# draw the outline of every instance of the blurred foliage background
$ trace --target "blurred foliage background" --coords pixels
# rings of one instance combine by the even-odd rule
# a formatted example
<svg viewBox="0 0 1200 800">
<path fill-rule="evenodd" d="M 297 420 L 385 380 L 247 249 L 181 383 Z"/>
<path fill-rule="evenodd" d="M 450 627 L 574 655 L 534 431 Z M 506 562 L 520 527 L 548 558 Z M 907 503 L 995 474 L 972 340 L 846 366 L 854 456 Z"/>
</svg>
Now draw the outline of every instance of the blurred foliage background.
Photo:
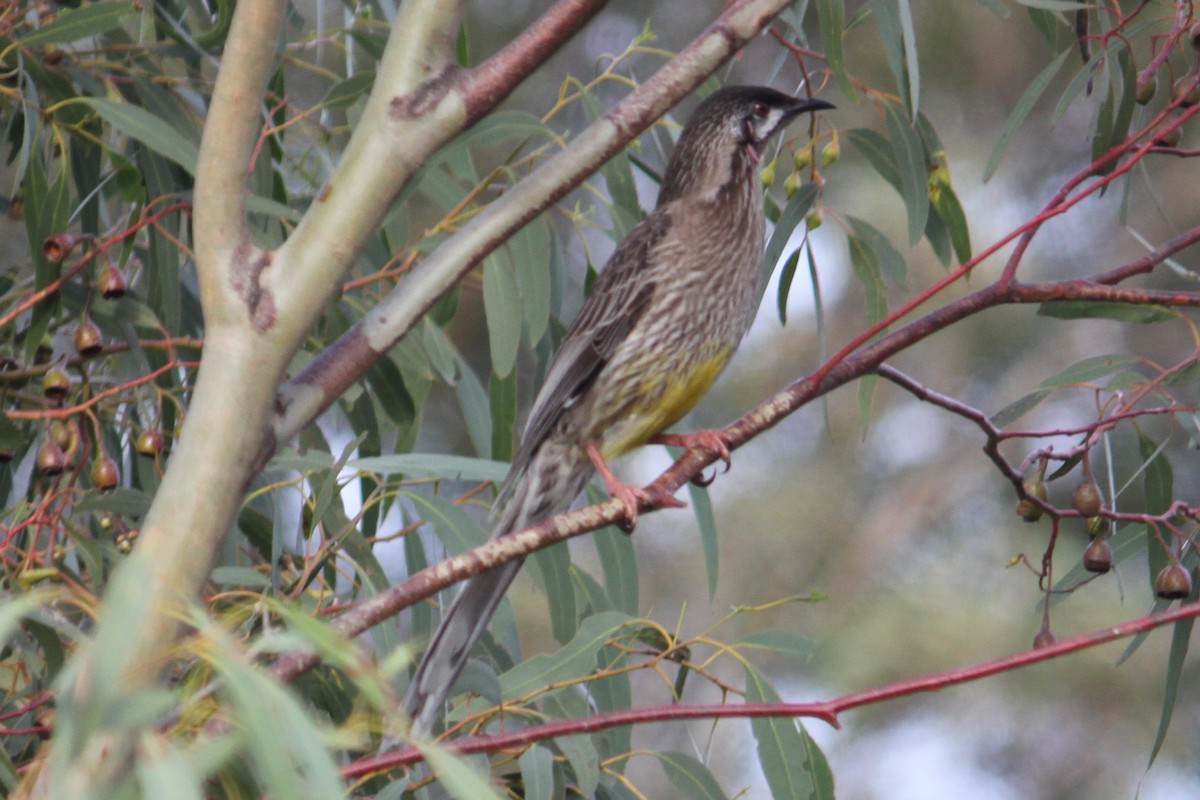
<svg viewBox="0 0 1200 800">
<path fill-rule="evenodd" d="M 70 599 L 20 628 L 4 655 L 5 733 L 5 785 L 11 790 L 52 720 L 40 698 L 95 611 L 108 569 L 131 545 L 186 406 L 186 391 L 204 334 L 181 204 L 188 202 L 207 89 L 215 72 L 227 5 L 116 2 L 85 5 L 16 4 L 0 15 L 6 165 L 0 176 L 0 349 L 4 406 L 4 590 L 11 601 L 35 586 L 58 586 Z M 969 423 L 881 381 L 866 415 L 857 383 L 832 392 L 734 453 L 732 470 L 709 488 L 721 556 L 714 593 L 693 511 L 647 514 L 632 540 L 603 533 L 636 556 L 635 610 L 682 638 L 732 642 L 770 629 L 788 633 L 786 654 L 762 648 L 749 655 L 786 701 L 818 700 L 1028 649 L 1043 622 L 1038 578 L 1014 559 L 1040 560 L 1052 526 L 1018 519 L 1013 486 L 982 453 L 983 435 Z M 1106 102 L 1130 110 L 1135 131 L 1170 100 L 1170 85 L 1193 69 L 1195 53 L 1185 41 L 1157 73 L 1158 93 L 1146 106 L 1130 102 L 1129 66 L 1095 40 L 1087 66 L 1078 55 L 1074 2 L 796 2 L 774 27 L 786 41 L 828 55 L 831 8 L 845 13 L 837 32 L 850 80 L 839 81 L 821 57 L 806 60 L 816 92 L 840 106 L 823 117 L 800 194 L 785 186 L 810 132 L 794 130 L 776 160 L 771 212 L 777 217 L 796 196 L 815 204 L 788 249 L 808 239 L 789 291 L 771 281 L 754 327 L 728 372 L 683 428 L 720 427 L 808 372 L 878 318 L 880 293 L 893 309 L 938 280 L 965 254 L 909 240 L 912 211 L 850 131 L 889 133 L 886 108 L 905 108 L 882 9 L 912 22 L 921 112 L 935 129 L 977 253 L 1031 218 L 1066 179 L 1092 162 Z M 454 498 L 482 525 L 491 491 L 386 462 L 355 459 L 413 451 L 504 461 L 547 359 L 596 269 L 654 196 L 656 175 L 694 97 L 471 276 L 255 485 L 205 602 L 254 655 L 272 616 L 257 605 L 267 595 L 309 610 L 351 600 L 456 547 L 429 518 Z M 1182 797 L 1199 792 L 1196 659 L 1173 662 L 1178 694 L 1161 753 L 1148 770 L 1167 690 L 1172 634 L 1160 629 L 1118 668 L 1125 641 L 956 688 L 848 712 L 837 733 L 815 721 L 805 725 L 827 755 L 842 799 Z M 652 4 L 615 1 L 516 91 L 502 110 L 442 152 L 401 199 L 294 365 L 298 371 L 422 256 L 696 36 L 726 5 L 718 0 Z M 1196 355 L 1193 323 L 1051 318 L 1026 305 L 998 307 L 951 326 L 889 362 L 928 387 L 992 415 L 1046 383 L 1054 391 L 1012 426 L 1036 432 L 1075 428 L 1096 419 L 1098 403 Z M 271 129 L 250 182 L 256 242 L 278 245 L 323 184 L 356 118 L 395 10 L 388 4 L 312 3 L 293 5 L 281 69 L 266 103 Z M 1200 222 L 1193 162 L 1166 153 L 1149 155 L 1125 179 L 1046 224 L 1021 262 L 1023 281 L 1059 280 L 1113 269 Z M 728 796 L 765 796 L 768 790 L 749 723 L 723 721 L 639 727 L 621 764 L 629 785 L 603 786 L 612 796 L 678 797 L 676 777 L 643 752 L 681 751 L 706 764 Z M 1118 427 L 1091 461 L 1106 499 L 1116 485 L 1123 508 L 1143 508 L 1146 476 L 1137 432 L 1163 446 L 1177 498 L 1196 503 L 1195 416 L 1189 411 Z M 1144 544 L 1121 549 L 1115 571 L 1081 586 L 1054 606 L 1050 623 L 1060 639 L 1144 614 L 1156 603 Z M 1098 3 L 1088 11 L 1095 36 L 1129 13 L 1133 70 L 1142 70 L 1193 6 L 1190 2 Z M 354 737 L 386 715 L 327 671 L 297 685 L 320 708 L 330 750 L 369 750 Z M 534 2 L 467 2 L 458 51 L 467 66 L 505 44 L 541 10 Z M 719 83 L 766 83 L 793 92 L 804 78 L 790 52 L 766 34 L 719 74 Z M 544 598 L 527 575 L 517 583 L 505 629 L 527 655 L 558 649 Z M 902 280 L 864 281 L 847 249 L 852 218 L 870 222 L 904 259 Z M 745 679 L 735 659 L 718 659 L 708 680 L 689 676 L 684 701 L 719 702 Z M 381 656 L 431 628 L 433 610 L 423 605 L 365 642 Z M 1086 358 L 1132 353 L 1145 364 L 1062 386 L 1054 378 Z M 1194 247 L 1138 285 L 1192 291 L 1200 262 Z M 1055 579 L 1076 568 L 1088 540 L 1079 519 L 1064 519 L 1055 552 Z M 673 670 L 630 676 L 634 705 L 669 704 Z M 58 232 L 99 234 L 106 245 L 55 260 L 42 241 Z M 935 300 L 946 303 L 996 279 L 1010 245 Z M 659 447 L 623 461 L 622 474 L 647 482 L 671 462 Z M 573 560 L 599 581 L 613 569 L 590 539 L 571 544 Z M 1039 447 L 1073 448 L 1078 436 L 1004 443 L 1013 464 Z M 208 679 L 206 660 L 183 658 L 174 678 L 191 691 Z M 1050 64 L 1059 63 L 1020 127 L 1005 127 Z M 82 319 L 97 326 L 103 353 L 81 357 L 76 342 Z M 88 253 L 92 258 L 44 302 L 22 306 Z M 1050 482 L 1050 502 L 1066 509 L 1080 473 Z M 39 460 L 57 438 L 67 469 L 52 478 Z M 1183 407 L 1197 405 L 1195 370 L 1171 389 Z M 103 298 L 109 269 L 129 286 L 124 297 Z M 93 467 L 102 451 L 113 460 L 117 490 Z M 61 367 L 70 385 L 59 400 L 44 385 Z M 214 781 L 236 797 L 244 775 Z M 1012 133 L 1002 158 L 985 181 L 1000 140 Z M 92 15 L 76 31 L 62 27 L 71 14 Z M 1190 124 L 1177 148 L 1200 147 Z M 693 663 L 716 648 L 693 640 Z M 381 683 L 404 680 L 393 662 Z"/>
</svg>

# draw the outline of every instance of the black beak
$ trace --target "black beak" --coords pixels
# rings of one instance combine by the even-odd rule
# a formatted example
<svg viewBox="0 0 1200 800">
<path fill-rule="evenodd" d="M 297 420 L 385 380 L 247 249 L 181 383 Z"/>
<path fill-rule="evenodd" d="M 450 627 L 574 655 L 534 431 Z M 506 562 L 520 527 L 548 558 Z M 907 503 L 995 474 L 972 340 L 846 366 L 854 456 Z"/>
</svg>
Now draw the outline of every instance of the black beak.
<svg viewBox="0 0 1200 800">
<path fill-rule="evenodd" d="M 824 100 L 815 98 L 809 98 L 805 99 L 798 99 L 795 104 L 789 107 L 786 111 L 786 118 L 789 119 L 803 113 L 836 108 L 834 104 Z"/>
</svg>

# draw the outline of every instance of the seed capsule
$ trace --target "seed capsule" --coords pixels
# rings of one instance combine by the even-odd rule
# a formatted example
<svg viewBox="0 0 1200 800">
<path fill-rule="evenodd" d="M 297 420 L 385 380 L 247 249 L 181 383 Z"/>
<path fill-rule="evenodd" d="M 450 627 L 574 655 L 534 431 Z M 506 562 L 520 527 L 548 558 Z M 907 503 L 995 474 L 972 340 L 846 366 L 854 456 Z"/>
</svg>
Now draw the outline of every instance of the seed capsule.
<svg viewBox="0 0 1200 800">
<path fill-rule="evenodd" d="M 1044 471 L 1040 470 L 1023 482 L 1023 489 L 1029 497 L 1020 499 L 1017 505 L 1017 513 L 1024 521 L 1032 523 L 1037 521 L 1043 516 L 1043 509 L 1030 498 L 1036 498 L 1044 501 L 1048 495 L 1047 487 L 1043 479 Z"/>
<path fill-rule="evenodd" d="M 1189 75 L 1177 80 L 1173 88 L 1172 99 L 1178 101 L 1181 107 L 1186 108 L 1200 103 L 1200 83 L 1193 77 Z"/>
<path fill-rule="evenodd" d="M 1074 494 L 1072 504 L 1074 508 L 1086 517 L 1094 517 L 1099 514 L 1102 507 L 1102 498 L 1099 488 L 1093 480 L 1089 479 L 1080 483 Z"/>
<path fill-rule="evenodd" d="M 86 315 L 78 324 L 74 333 L 74 345 L 76 350 L 81 356 L 89 357 L 99 354 L 103 349 L 103 337 L 99 327 Z"/>
<path fill-rule="evenodd" d="M 1104 535 L 1108 527 L 1104 518 L 1099 516 L 1091 516 L 1086 519 L 1086 529 L 1089 536 L 1093 538 Z"/>
<path fill-rule="evenodd" d="M 117 299 L 124 296 L 127 291 L 127 283 L 124 273 L 117 267 L 110 264 L 101 271 L 97 283 L 102 296 L 107 299 Z"/>
<path fill-rule="evenodd" d="M 1137 103 L 1143 106 L 1149 104 L 1157 92 L 1158 81 L 1156 76 L 1152 76 L 1149 80 L 1138 89 L 1136 100 Z"/>
<path fill-rule="evenodd" d="M 1161 598 L 1171 600 L 1182 599 L 1188 597 L 1192 590 L 1192 580 L 1190 572 L 1179 563 L 1173 563 L 1162 570 L 1157 576 L 1155 582 L 1155 592 Z"/>
<path fill-rule="evenodd" d="M 1108 542 L 1102 538 L 1095 538 L 1085 551 L 1083 558 L 1083 566 L 1087 571 L 1099 574 L 1104 574 L 1111 570 L 1113 565 L 1113 552 Z"/>
<path fill-rule="evenodd" d="M 36 461 L 38 469 L 44 476 L 51 477 L 61 474 L 67 466 L 67 459 L 62 449 L 52 439 L 47 438 L 38 451 Z"/>
<path fill-rule="evenodd" d="M 135 450 L 141 455 L 150 458 L 158 457 L 164 449 L 164 437 L 161 430 L 155 428 L 144 430 L 138 437 L 135 443 Z"/>
<path fill-rule="evenodd" d="M 119 481 L 119 470 L 115 461 L 102 450 L 97 456 L 93 463 L 91 470 L 91 477 L 93 485 L 102 491 L 109 491 L 116 487 Z"/>
<path fill-rule="evenodd" d="M 68 394 L 70 387 L 70 379 L 65 370 L 60 367 L 56 366 L 51 368 L 43 375 L 42 386 L 43 395 L 48 399 L 55 402 L 61 401 Z"/>
</svg>

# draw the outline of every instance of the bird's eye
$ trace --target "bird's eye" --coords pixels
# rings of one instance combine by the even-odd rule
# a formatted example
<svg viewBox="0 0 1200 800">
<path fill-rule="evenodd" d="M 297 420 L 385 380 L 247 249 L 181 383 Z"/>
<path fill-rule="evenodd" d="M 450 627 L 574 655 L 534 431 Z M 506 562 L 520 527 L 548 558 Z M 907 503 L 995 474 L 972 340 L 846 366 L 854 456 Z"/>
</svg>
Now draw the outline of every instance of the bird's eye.
<svg viewBox="0 0 1200 800">
<path fill-rule="evenodd" d="M 752 105 L 752 114 L 759 119 L 765 119 L 769 113 L 769 108 L 765 103 L 757 102 Z"/>
</svg>

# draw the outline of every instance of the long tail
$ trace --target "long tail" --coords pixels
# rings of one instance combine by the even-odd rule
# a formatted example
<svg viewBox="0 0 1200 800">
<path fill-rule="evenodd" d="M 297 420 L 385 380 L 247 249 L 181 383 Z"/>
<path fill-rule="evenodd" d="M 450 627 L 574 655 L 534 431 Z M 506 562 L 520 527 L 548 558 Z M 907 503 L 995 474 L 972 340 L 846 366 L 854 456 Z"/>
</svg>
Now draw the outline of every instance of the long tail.
<svg viewBox="0 0 1200 800">
<path fill-rule="evenodd" d="M 487 627 L 497 607 L 522 566 L 523 560 L 507 563 L 469 580 L 445 613 L 407 689 L 400 708 L 411 721 L 414 731 L 427 732 L 431 730 L 477 642 Z M 547 441 L 534 455 L 513 488 L 510 502 L 490 534 L 493 539 L 519 531 L 548 517 L 566 510 L 585 486 L 593 471 L 590 463 L 576 446 Z"/>
</svg>

